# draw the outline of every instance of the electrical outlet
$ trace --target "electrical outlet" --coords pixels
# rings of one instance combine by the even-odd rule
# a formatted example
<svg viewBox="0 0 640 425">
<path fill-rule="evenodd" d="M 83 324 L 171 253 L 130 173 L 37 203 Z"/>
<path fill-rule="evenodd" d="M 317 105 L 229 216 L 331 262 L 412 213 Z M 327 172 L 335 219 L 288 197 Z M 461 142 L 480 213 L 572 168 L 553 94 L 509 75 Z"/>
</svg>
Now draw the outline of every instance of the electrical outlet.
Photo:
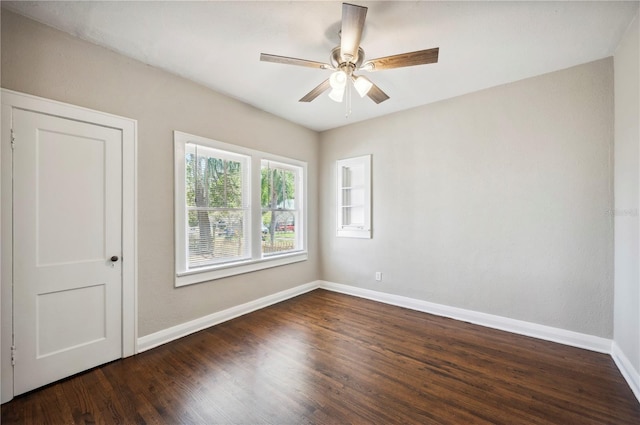
<svg viewBox="0 0 640 425">
<path fill-rule="evenodd" d="M 376 272 L 375 275 L 375 280 L 378 281 L 382 281 L 382 272 Z"/>
</svg>

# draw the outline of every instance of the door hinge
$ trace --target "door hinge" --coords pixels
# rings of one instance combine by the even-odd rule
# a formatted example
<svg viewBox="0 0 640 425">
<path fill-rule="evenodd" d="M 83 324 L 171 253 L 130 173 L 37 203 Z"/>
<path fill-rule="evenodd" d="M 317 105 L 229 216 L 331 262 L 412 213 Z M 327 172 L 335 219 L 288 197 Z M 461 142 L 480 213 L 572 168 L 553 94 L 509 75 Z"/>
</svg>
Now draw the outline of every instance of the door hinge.
<svg viewBox="0 0 640 425">
<path fill-rule="evenodd" d="M 11 348 L 11 363 L 14 367 L 15 366 L 16 354 L 16 348 L 17 347 L 13 346 Z"/>
<path fill-rule="evenodd" d="M 11 129 L 11 145 L 12 151 L 15 147 L 15 136 L 14 131 L 15 130 Z"/>
</svg>

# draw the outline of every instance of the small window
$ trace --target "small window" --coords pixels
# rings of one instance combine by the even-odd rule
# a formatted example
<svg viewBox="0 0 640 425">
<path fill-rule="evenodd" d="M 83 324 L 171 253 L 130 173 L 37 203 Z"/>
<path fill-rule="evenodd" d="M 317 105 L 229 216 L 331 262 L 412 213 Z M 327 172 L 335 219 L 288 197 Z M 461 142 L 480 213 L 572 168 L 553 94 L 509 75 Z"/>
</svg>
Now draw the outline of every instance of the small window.
<svg viewBox="0 0 640 425">
<path fill-rule="evenodd" d="M 337 222 L 337 237 L 371 238 L 371 155 L 341 160 L 337 161 Z"/>
<path fill-rule="evenodd" d="M 306 163 L 179 132 L 174 132 L 175 152 L 176 287 L 306 260 L 306 202 L 305 195 Z"/>
</svg>

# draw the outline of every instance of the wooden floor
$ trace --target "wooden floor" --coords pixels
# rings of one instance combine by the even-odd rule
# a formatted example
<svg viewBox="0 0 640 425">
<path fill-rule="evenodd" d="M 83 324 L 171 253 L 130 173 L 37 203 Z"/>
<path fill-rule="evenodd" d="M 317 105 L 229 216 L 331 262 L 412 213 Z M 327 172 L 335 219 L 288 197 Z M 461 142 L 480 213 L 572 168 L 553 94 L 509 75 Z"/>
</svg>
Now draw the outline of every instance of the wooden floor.
<svg viewBox="0 0 640 425">
<path fill-rule="evenodd" d="M 17 398 L 2 406 L 2 424 L 124 423 L 203 424 L 340 424 L 355 423 L 392 424 L 640 424 L 640 406 L 609 356 L 321 290 L 315 291 L 205 330 L 141 354 L 103 366 Z"/>
</svg>

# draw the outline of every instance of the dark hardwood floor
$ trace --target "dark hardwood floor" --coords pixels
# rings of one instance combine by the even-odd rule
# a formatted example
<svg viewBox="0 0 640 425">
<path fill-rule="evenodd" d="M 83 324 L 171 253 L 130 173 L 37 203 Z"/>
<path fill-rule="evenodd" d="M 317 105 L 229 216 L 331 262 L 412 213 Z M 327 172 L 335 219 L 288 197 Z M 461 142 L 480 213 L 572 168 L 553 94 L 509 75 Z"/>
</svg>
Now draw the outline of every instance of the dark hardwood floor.
<svg viewBox="0 0 640 425">
<path fill-rule="evenodd" d="M 126 359 L 119 360 L 14 399 L 2 406 L 2 424 L 132 423 L 193 424 L 341 424 L 353 423 L 394 424 L 640 424 L 640 406 L 609 356 L 321 290 L 317 290 Z"/>
</svg>

